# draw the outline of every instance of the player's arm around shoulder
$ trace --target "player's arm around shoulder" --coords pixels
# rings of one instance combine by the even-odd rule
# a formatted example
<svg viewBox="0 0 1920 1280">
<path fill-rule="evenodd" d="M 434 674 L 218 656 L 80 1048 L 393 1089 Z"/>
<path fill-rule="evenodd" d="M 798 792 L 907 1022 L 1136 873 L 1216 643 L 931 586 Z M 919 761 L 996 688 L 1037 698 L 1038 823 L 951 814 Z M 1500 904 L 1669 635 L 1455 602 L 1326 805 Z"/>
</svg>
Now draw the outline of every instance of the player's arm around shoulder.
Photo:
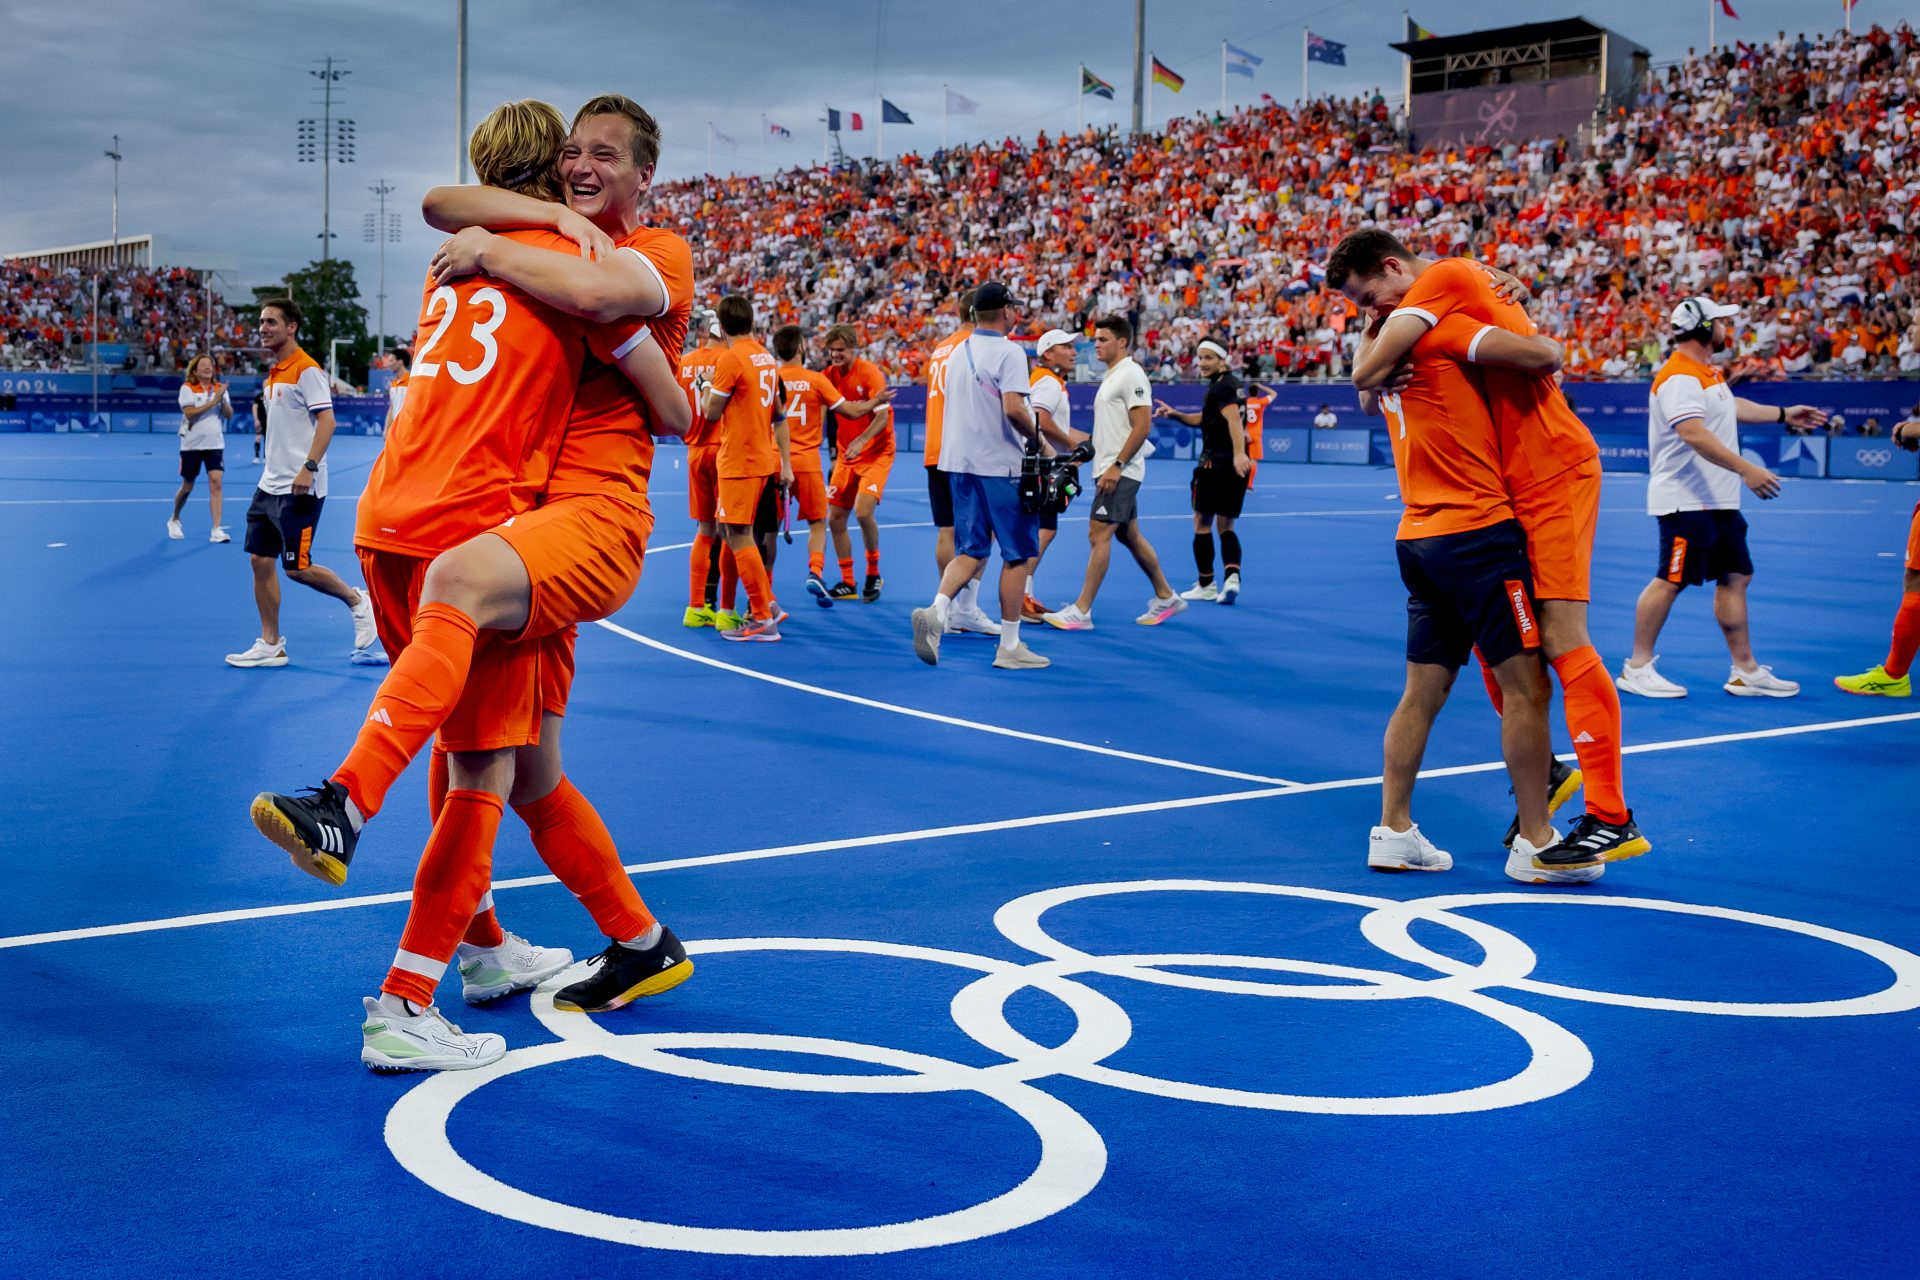
<svg viewBox="0 0 1920 1280">
<path fill-rule="evenodd" d="M 1422 315 L 1410 312 L 1396 312 L 1372 327 L 1371 339 L 1363 343 L 1357 352 L 1351 382 L 1358 391 L 1377 391 L 1391 381 L 1396 370 L 1406 359 L 1431 326 L 1431 321 Z"/>
<path fill-rule="evenodd" d="M 646 259 L 635 253 L 616 252 L 598 261 L 529 244 L 476 227 L 468 227 L 443 244 L 431 263 L 431 279 L 438 286 L 471 274 L 482 274 L 508 283 L 564 313 L 599 323 L 610 323 L 626 316 L 654 317 L 667 311 L 668 295 L 660 275 Z"/>
<path fill-rule="evenodd" d="M 654 435 L 684 437 L 694 421 L 692 405 L 679 378 L 677 366 L 667 356 L 649 328 L 643 325 L 613 353 L 618 367 L 640 393 L 649 408 L 649 419 Z"/>
</svg>

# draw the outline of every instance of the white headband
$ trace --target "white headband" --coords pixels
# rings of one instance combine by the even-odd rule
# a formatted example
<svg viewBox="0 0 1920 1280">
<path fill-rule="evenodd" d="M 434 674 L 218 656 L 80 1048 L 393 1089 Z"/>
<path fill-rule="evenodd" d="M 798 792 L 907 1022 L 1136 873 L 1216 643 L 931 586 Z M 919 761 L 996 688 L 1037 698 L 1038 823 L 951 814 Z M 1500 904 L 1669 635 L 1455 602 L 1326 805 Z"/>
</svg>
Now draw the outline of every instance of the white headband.
<svg viewBox="0 0 1920 1280">
<path fill-rule="evenodd" d="M 1218 343 L 1208 339 L 1201 342 L 1198 347 L 1198 351 L 1202 352 L 1211 351 L 1223 360 L 1229 359 L 1228 352 Z"/>
</svg>

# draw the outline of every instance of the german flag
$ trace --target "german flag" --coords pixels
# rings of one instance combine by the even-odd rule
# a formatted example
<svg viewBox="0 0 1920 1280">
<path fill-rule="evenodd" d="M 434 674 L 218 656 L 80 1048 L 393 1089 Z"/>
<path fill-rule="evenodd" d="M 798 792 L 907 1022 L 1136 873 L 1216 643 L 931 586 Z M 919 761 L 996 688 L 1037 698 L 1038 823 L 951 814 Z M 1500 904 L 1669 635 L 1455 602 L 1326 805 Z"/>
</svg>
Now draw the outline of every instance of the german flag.
<svg viewBox="0 0 1920 1280">
<path fill-rule="evenodd" d="M 1183 87 L 1186 80 L 1154 56 L 1151 60 L 1151 77 L 1154 82 L 1179 93 Z"/>
</svg>

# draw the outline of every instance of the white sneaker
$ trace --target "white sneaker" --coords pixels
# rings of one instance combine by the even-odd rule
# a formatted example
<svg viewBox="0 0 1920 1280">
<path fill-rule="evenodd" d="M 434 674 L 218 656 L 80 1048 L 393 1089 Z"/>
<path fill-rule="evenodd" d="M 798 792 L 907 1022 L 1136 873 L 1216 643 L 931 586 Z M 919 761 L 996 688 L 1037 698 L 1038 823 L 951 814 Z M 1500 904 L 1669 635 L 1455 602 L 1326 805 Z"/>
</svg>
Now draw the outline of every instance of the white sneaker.
<svg viewBox="0 0 1920 1280">
<path fill-rule="evenodd" d="M 1629 662 L 1623 663 L 1621 673 L 1615 682 L 1620 690 L 1641 696 L 1660 699 L 1678 698 L 1688 696 L 1686 688 L 1662 677 L 1655 667 L 1657 656 L 1643 666 L 1634 666 Z"/>
<path fill-rule="evenodd" d="M 1770 666 L 1757 666 L 1752 670 L 1744 671 L 1737 667 L 1730 668 L 1730 675 L 1723 687 L 1728 694 L 1746 697 L 1793 697 L 1801 690 L 1798 683 L 1775 677 Z"/>
<path fill-rule="evenodd" d="M 966 609 L 956 607 L 950 610 L 945 630 L 947 634 L 970 633 L 997 636 L 1001 635 L 1002 625 L 1000 621 L 989 617 L 977 605 Z"/>
<path fill-rule="evenodd" d="M 1605 863 L 1598 863 L 1586 867 L 1545 869 L 1534 864 L 1536 855 L 1560 841 L 1560 834 L 1555 830 L 1545 846 L 1537 847 L 1530 844 L 1523 836 L 1516 834 L 1505 868 L 1505 874 L 1511 879 L 1524 883 L 1542 884 L 1561 883 L 1587 883 L 1600 879 L 1605 870 Z"/>
<path fill-rule="evenodd" d="M 362 1063 L 376 1071 L 423 1071 L 475 1069 L 496 1063 L 507 1052 L 504 1038 L 494 1033 L 468 1034 L 446 1020 L 435 1005 L 416 1015 L 395 1014 L 383 1007 L 377 998 L 363 998 L 367 1018 L 363 1025 Z"/>
<path fill-rule="evenodd" d="M 914 651 L 921 660 L 929 665 L 937 665 L 939 660 L 939 647 L 944 628 L 934 607 L 928 606 L 912 610 L 911 617 Z"/>
<path fill-rule="evenodd" d="M 1026 669 L 1042 669 L 1050 666 L 1050 659 L 1037 654 L 1023 642 L 1011 650 L 999 649 L 992 665 L 996 668 L 1013 670 Z"/>
<path fill-rule="evenodd" d="M 227 665 L 243 668 L 284 666 L 288 663 L 285 639 L 270 645 L 263 639 L 257 638 L 245 652 L 225 655 Z"/>
<path fill-rule="evenodd" d="M 1188 601 L 1195 601 L 1216 602 L 1219 598 L 1219 592 L 1215 584 L 1208 584 L 1202 585 L 1197 582 L 1194 586 L 1181 594 L 1181 598 Z"/>
<path fill-rule="evenodd" d="M 573 957 L 569 949 L 536 947 L 514 933 L 507 932 L 501 945 L 490 948 L 479 948 L 462 943 L 457 947 L 455 961 L 462 980 L 462 998 L 471 1006 L 519 991 L 530 989 L 572 965 Z"/>
<path fill-rule="evenodd" d="M 374 645 L 378 637 L 373 608 L 369 594 L 364 589 L 360 591 L 360 601 L 351 607 L 354 626 L 354 650 L 362 650 Z"/>
<path fill-rule="evenodd" d="M 178 519 L 171 518 L 166 522 L 167 533 L 170 540 L 184 540 L 184 533 L 182 525 Z"/>
<path fill-rule="evenodd" d="M 1231 573 L 1226 576 L 1219 591 L 1217 602 L 1222 605 L 1231 605 L 1235 604 L 1241 592 L 1241 579 L 1239 573 Z"/>
<path fill-rule="evenodd" d="M 367 666 L 386 666 L 391 664 L 383 645 L 377 644 L 355 649 L 350 653 L 350 663 L 354 665 Z"/>
<path fill-rule="evenodd" d="M 1413 871 L 1436 872 L 1450 870 L 1454 864 L 1451 854 L 1435 847 L 1414 824 L 1406 832 L 1397 832 L 1383 825 L 1373 827 L 1370 832 L 1368 862 L 1369 869 L 1388 872 Z"/>
<path fill-rule="evenodd" d="M 1138 625 L 1154 626 L 1162 624 L 1187 608 L 1187 602 L 1178 595 L 1173 595 L 1163 600 L 1156 596 L 1150 599 L 1146 612 L 1134 619 Z"/>
<path fill-rule="evenodd" d="M 224 527 L 217 526 L 210 532 L 209 541 L 212 543 L 227 543 L 231 541 L 230 536 Z"/>
<path fill-rule="evenodd" d="M 1080 610 L 1076 604 L 1070 604 L 1057 611 L 1044 614 L 1042 619 L 1048 626 L 1067 631 L 1088 631 L 1095 628 L 1090 613 Z"/>
</svg>

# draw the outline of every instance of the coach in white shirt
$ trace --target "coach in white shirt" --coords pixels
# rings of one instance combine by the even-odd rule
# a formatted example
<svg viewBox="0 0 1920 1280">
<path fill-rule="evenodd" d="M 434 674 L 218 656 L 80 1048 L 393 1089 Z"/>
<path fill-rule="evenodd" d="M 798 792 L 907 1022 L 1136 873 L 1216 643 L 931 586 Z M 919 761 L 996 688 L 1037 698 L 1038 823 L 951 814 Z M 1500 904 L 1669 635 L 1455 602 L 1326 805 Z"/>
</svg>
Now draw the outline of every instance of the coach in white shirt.
<svg viewBox="0 0 1920 1280">
<path fill-rule="evenodd" d="M 1029 407 L 1030 376 L 1025 353 L 1006 337 L 1006 327 L 1018 318 L 1012 298 L 1003 283 L 987 282 L 976 291 L 973 306 L 974 331 L 947 355 L 944 370 L 945 400 L 939 468 L 950 476 L 954 510 L 955 552 L 944 573 L 934 602 L 912 613 L 915 653 L 931 666 L 938 663 L 940 641 L 955 594 L 976 575 L 997 540 L 1004 563 L 999 586 L 1002 626 L 993 666 L 1004 669 L 1037 669 L 1050 664 L 1020 641 L 1021 608 L 1027 579 L 1025 565 L 1038 551 L 1039 516 L 1022 510 L 1018 483 L 1028 442 L 1038 430 Z"/>
<path fill-rule="evenodd" d="M 1730 319 L 1739 309 L 1698 296 L 1681 301 L 1671 313 L 1671 355 L 1656 374 L 1650 394 L 1648 512 L 1658 519 L 1660 544 L 1656 573 L 1637 602 L 1633 650 L 1615 683 L 1625 692 L 1656 698 L 1685 697 L 1686 689 L 1657 672 L 1653 647 L 1675 600 L 1686 586 L 1716 581 L 1714 612 L 1731 654 L 1732 668 L 1723 689 L 1737 696 L 1789 697 L 1799 692 L 1799 684 L 1776 677 L 1754 661 L 1748 626 L 1747 590 L 1753 571 L 1740 504 L 1742 484 L 1764 500 L 1780 494 L 1779 477 L 1742 457 L 1738 424 L 1774 422 L 1808 428 L 1820 427 L 1827 415 L 1812 406 L 1772 407 L 1736 396 L 1711 359 L 1731 343 Z"/>
<path fill-rule="evenodd" d="M 1136 623 L 1157 626 L 1187 607 L 1164 577 L 1157 555 L 1138 524 L 1137 496 L 1145 475 L 1145 460 L 1152 450 L 1148 437 L 1151 429 L 1153 394 L 1145 373 L 1130 356 L 1131 324 L 1120 316 L 1108 316 L 1096 322 L 1095 356 L 1108 367 L 1095 399 L 1093 432 L 1095 492 L 1089 518 L 1090 555 L 1082 590 L 1075 603 L 1044 618 L 1049 625 L 1062 630 L 1092 630 L 1092 607 L 1108 569 L 1114 539 L 1126 545 L 1156 593 Z"/>
</svg>

